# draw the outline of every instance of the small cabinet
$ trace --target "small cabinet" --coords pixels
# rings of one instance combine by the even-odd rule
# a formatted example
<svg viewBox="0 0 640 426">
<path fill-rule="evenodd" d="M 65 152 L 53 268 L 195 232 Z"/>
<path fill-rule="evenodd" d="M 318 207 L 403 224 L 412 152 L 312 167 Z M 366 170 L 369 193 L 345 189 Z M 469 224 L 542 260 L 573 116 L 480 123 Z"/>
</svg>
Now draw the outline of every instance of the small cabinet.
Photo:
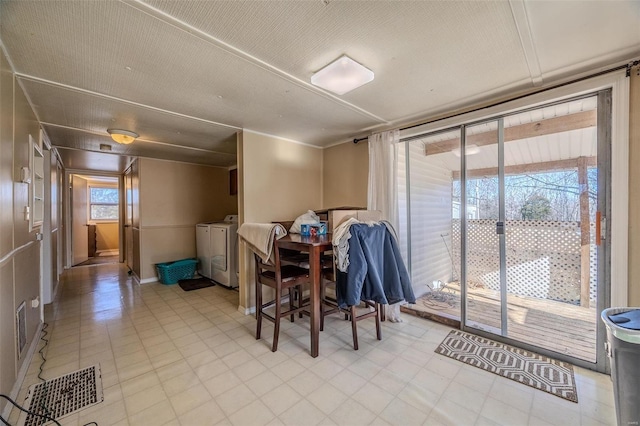
<svg viewBox="0 0 640 426">
<path fill-rule="evenodd" d="M 87 225 L 88 229 L 88 257 L 95 257 L 97 250 L 97 228 L 95 224 L 89 224 Z"/>
<path fill-rule="evenodd" d="M 45 189 L 44 170 L 44 156 L 41 146 L 29 135 L 31 155 L 30 158 L 31 180 L 30 191 L 30 213 L 29 217 L 31 230 L 41 226 L 44 218 Z"/>
</svg>

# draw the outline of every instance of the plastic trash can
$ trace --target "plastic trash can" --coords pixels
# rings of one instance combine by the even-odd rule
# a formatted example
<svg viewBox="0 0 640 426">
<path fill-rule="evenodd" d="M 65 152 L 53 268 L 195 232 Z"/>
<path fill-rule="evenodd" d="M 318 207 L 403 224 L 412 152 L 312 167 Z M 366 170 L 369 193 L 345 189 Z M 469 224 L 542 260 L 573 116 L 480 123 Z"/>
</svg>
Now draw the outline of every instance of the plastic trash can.
<svg viewBox="0 0 640 426">
<path fill-rule="evenodd" d="M 602 312 L 601 317 L 606 327 L 607 336 L 606 349 L 611 362 L 611 374 L 613 385 L 616 413 L 618 425 L 640 425 L 640 372 L 640 308 L 609 308 Z"/>
</svg>

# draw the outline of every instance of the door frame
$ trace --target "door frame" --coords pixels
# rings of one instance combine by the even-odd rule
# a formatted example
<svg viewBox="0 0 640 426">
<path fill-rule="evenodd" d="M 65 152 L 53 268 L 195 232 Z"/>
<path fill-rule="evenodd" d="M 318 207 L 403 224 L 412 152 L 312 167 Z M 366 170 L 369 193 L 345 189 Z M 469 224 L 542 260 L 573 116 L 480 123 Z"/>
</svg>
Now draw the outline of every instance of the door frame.
<svg viewBox="0 0 640 426">
<path fill-rule="evenodd" d="M 63 199 L 65 215 L 62 222 L 64 226 L 65 251 L 64 255 L 64 268 L 69 270 L 73 265 L 73 253 L 72 224 L 71 213 L 72 209 L 71 200 L 71 175 L 75 174 L 89 176 L 102 176 L 116 178 L 118 179 L 118 188 L 120 196 L 119 200 L 119 212 L 121 212 L 122 204 L 123 178 L 121 173 L 113 173 L 87 170 L 73 169 L 65 169 L 63 187 Z M 121 213 L 118 220 L 118 232 L 120 236 L 123 234 L 123 221 Z M 119 238 L 119 261 L 122 262 L 123 243 L 122 238 Z"/>
<path fill-rule="evenodd" d="M 550 88 L 532 95 L 526 96 L 477 111 L 452 117 L 402 131 L 400 135 L 401 140 L 450 128 L 461 126 L 461 144 L 464 144 L 464 129 L 466 124 L 486 120 L 517 111 L 605 90 L 611 88 L 611 117 L 610 188 L 627 188 L 627 190 L 610 192 L 610 211 L 606 220 L 606 231 L 609 238 L 608 252 L 606 256 L 609 268 L 610 292 L 610 306 L 628 306 L 628 244 L 629 166 L 628 162 L 629 142 L 629 80 L 624 69 L 578 82 Z M 464 154 L 461 158 L 461 193 L 466 194 L 464 171 L 466 167 Z M 461 254 L 462 264 L 466 262 L 466 246 L 464 238 L 461 242 Z M 585 361 L 571 361 L 583 367 L 593 369 L 595 364 Z M 518 343 L 518 347 L 543 352 L 538 348 Z M 464 325 L 465 311 L 464 303 L 461 303 L 461 325 Z M 466 268 L 461 268 L 461 282 L 466 282 Z M 461 221 L 462 235 L 466 235 L 466 221 Z M 608 361 L 600 364 L 605 366 L 604 371 L 609 370 Z M 501 340 L 487 332 L 486 337 Z M 603 327 L 598 321 L 598 334 Z M 462 297 L 467 298 L 462 285 Z M 483 334 L 480 330 L 473 329 L 474 333 Z M 598 304 L 598 310 L 605 308 Z M 557 353 L 550 354 L 557 357 Z M 465 152 L 463 147 L 460 152 Z"/>
<path fill-rule="evenodd" d="M 557 352 L 531 343 L 526 343 L 510 336 L 508 314 L 508 292 L 505 200 L 506 196 L 505 177 L 504 118 L 510 114 L 505 114 L 486 120 L 468 123 L 461 127 L 461 152 L 466 152 L 466 144 L 467 128 L 480 124 L 495 123 L 497 140 L 496 152 L 498 189 L 498 215 L 496 219 L 496 234 L 498 243 L 499 275 L 500 327 L 492 331 L 492 326 L 476 325 L 476 321 L 468 317 L 467 304 L 467 253 L 466 249 L 467 233 L 467 225 L 461 235 L 465 247 L 461 255 L 461 269 L 464 273 L 463 288 L 465 293 L 460 307 L 466 307 L 461 312 L 460 322 L 462 330 L 471 332 L 506 343 L 511 344 L 576 364 L 584 361 L 586 367 L 604 372 L 608 370 L 604 348 L 606 337 L 605 325 L 599 320 L 598 313 L 594 319 L 596 323 L 596 357 L 594 362 L 584 360 Z M 598 179 L 597 192 L 597 211 L 602 213 L 604 222 L 602 239 L 596 241 L 597 259 L 597 294 L 596 309 L 597 313 L 610 306 L 611 269 L 609 244 L 611 240 L 610 236 L 611 190 L 610 178 L 611 174 L 611 120 L 612 116 L 611 101 L 611 89 L 609 88 L 566 99 L 559 102 L 553 100 L 548 103 L 514 112 L 518 114 L 530 110 L 535 110 L 560 103 L 569 102 L 583 98 L 597 98 L 597 175 Z M 460 205 L 462 222 L 468 221 L 466 195 Z M 466 193 L 467 182 L 466 175 L 466 155 L 464 161 L 465 168 L 461 172 L 461 186 Z"/>
</svg>

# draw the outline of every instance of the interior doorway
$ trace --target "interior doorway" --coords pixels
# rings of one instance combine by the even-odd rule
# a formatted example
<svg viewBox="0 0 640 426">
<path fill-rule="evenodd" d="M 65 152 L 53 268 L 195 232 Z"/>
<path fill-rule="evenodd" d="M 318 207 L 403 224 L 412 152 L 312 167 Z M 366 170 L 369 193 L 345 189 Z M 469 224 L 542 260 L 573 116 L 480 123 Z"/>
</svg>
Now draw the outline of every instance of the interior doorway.
<svg viewBox="0 0 640 426">
<path fill-rule="evenodd" d="M 80 174 L 70 174 L 70 187 L 69 198 L 70 202 L 71 242 L 71 266 L 84 266 L 108 263 L 116 263 L 120 261 L 120 193 L 118 176 L 100 176 Z"/>
</svg>

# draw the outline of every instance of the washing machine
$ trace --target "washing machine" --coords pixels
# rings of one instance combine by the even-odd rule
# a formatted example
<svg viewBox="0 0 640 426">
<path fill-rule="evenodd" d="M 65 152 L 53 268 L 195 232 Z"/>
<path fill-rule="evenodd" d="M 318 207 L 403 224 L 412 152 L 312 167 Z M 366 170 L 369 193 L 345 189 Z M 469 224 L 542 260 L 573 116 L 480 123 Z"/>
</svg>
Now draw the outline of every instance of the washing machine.
<svg viewBox="0 0 640 426">
<path fill-rule="evenodd" d="M 213 280 L 217 283 L 232 288 L 238 287 L 238 238 L 237 234 L 238 222 L 237 215 L 227 215 L 223 222 L 211 222 L 201 223 L 196 225 L 196 247 L 198 262 L 198 273 L 203 276 Z"/>
</svg>

